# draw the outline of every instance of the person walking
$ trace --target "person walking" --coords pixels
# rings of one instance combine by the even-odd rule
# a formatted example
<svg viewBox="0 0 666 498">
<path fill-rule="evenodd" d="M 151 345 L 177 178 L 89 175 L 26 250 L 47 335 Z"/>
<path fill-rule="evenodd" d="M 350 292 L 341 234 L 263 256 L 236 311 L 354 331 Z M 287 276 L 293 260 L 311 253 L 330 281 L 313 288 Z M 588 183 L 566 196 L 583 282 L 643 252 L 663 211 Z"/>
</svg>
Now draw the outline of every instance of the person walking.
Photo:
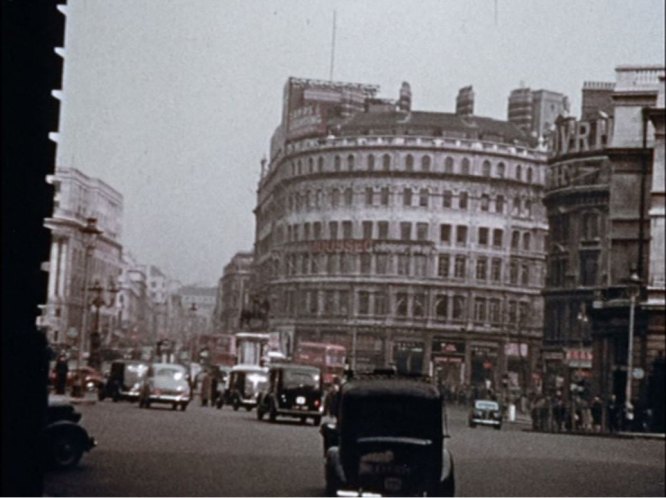
<svg viewBox="0 0 666 498">
<path fill-rule="evenodd" d="M 621 411 L 618 406 L 616 400 L 616 396 L 613 394 L 610 399 L 607 406 L 608 422 L 609 432 L 617 432 L 620 428 L 619 419 L 621 415 Z"/>
<path fill-rule="evenodd" d="M 67 382 L 67 378 L 69 370 L 67 356 L 61 353 L 58 358 L 55 365 L 55 390 L 56 394 L 65 394 L 65 391 Z"/>
<path fill-rule="evenodd" d="M 591 406 L 592 428 L 595 433 L 601 432 L 601 425 L 603 413 L 603 405 L 600 398 L 596 395 L 593 399 Z"/>
</svg>

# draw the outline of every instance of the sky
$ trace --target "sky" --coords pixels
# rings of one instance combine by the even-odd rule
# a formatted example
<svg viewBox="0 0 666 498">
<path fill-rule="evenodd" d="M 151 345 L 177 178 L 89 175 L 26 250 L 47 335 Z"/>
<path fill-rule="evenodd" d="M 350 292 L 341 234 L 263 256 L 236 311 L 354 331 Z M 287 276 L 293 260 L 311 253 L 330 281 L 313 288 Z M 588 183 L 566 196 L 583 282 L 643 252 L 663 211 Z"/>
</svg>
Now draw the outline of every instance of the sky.
<svg viewBox="0 0 666 498">
<path fill-rule="evenodd" d="M 409 2 L 390 0 L 68 0 L 57 166 L 76 168 L 93 177 L 99 177 L 124 195 L 122 244 L 139 262 L 153 264 L 184 284 L 216 285 L 231 257 L 238 251 L 252 250 L 254 239 L 254 210 L 261 158 L 268 155 L 270 138 L 281 117 L 283 88 L 288 76 L 328 80 L 331 67 L 333 12 L 337 12 L 333 80 L 380 85 L 379 97 L 396 98 L 402 81 L 411 83 L 413 110 L 453 112 L 459 87 L 474 85 L 476 114 L 505 120 L 509 91 L 521 86 L 558 91 L 570 97 L 572 114 L 579 115 L 581 89 L 584 81 L 614 81 L 616 65 L 665 63 L 664 0 L 415 0 Z"/>
</svg>

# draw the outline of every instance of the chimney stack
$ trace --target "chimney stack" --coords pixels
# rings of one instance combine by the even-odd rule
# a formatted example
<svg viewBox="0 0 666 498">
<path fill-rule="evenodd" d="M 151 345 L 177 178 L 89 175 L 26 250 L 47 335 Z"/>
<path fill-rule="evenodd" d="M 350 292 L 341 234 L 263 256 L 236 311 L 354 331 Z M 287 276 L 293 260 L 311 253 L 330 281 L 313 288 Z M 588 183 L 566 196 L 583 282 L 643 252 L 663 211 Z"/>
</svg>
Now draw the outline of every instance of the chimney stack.
<svg viewBox="0 0 666 498">
<path fill-rule="evenodd" d="M 411 99 L 412 95 L 410 86 L 408 82 L 403 82 L 400 89 L 399 96 L 398 107 L 400 111 L 409 112 L 411 109 Z"/>
<path fill-rule="evenodd" d="M 457 96 L 456 101 L 456 114 L 460 116 L 472 116 L 474 112 L 474 94 L 473 87 L 470 85 L 460 89 Z"/>
</svg>

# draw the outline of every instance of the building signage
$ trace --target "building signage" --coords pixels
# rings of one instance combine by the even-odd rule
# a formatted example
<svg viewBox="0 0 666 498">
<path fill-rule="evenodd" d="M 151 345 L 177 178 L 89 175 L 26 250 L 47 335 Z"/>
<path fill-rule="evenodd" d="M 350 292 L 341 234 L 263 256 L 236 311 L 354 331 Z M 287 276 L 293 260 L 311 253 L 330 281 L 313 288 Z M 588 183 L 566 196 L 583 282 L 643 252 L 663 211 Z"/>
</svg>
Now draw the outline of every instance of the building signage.
<svg viewBox="0 0 666 498">
<path fill-rule="evenodd" d="M 363 253 L 372 252 L 374 244 L 374 240 L 367 239 L 363 240 L 346 239 L 342 240 L 324 240 L 311 242 L 308 246 L 311 253 L 335 253 L 339 252 L 350 253 Z"/>
<path fill-rule="evenodd" d="M 295 139 L 308 136 L 324 134 L 326 130 L 325 124 L 318 106 L 314 105 L 306 105 L 289 113 L 288 139 Z"/>
<path fill-rule="evenodd" d="M 433 354 L 458 355 L 465 355 L 465 342 L 459 342 L 439 340 L 433 340 L 433 344 L 432 349 Z"/>
<path fill-rule="evenodd" d="M 602 117 L 591 121 L 578 121 L 573 118 L 564 118 L 557 120 L 555 129 L 550 138 L 550 142 L 551 150 L 554 156 L 558 156 L 605 149 L 609 145 L 612 134 L 612 118 L 608 117 Z"/>
<path fill-rule="evenodd" d="M 564 356 L 565 363 L 570 367 L 575 368 L 591 368 L 592 364 L 593 354 L 591 348 L 564 348 Z"/>
</svg>

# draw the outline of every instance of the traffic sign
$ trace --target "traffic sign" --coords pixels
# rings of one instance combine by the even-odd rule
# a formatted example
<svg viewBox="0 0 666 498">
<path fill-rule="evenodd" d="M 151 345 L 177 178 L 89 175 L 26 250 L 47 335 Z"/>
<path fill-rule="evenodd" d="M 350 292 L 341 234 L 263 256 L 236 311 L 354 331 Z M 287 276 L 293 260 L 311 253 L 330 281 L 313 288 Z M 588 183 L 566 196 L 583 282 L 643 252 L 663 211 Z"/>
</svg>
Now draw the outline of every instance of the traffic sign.
<svg viewBox="0 0 666 498">
<path fill-rule="evenodd" d="M 640 380 L 644 378 L 645 373 L 643 369 L 641 368 L 634 368 L 632 372 L 632 377 L 633 379 Z"/>
</svg>

